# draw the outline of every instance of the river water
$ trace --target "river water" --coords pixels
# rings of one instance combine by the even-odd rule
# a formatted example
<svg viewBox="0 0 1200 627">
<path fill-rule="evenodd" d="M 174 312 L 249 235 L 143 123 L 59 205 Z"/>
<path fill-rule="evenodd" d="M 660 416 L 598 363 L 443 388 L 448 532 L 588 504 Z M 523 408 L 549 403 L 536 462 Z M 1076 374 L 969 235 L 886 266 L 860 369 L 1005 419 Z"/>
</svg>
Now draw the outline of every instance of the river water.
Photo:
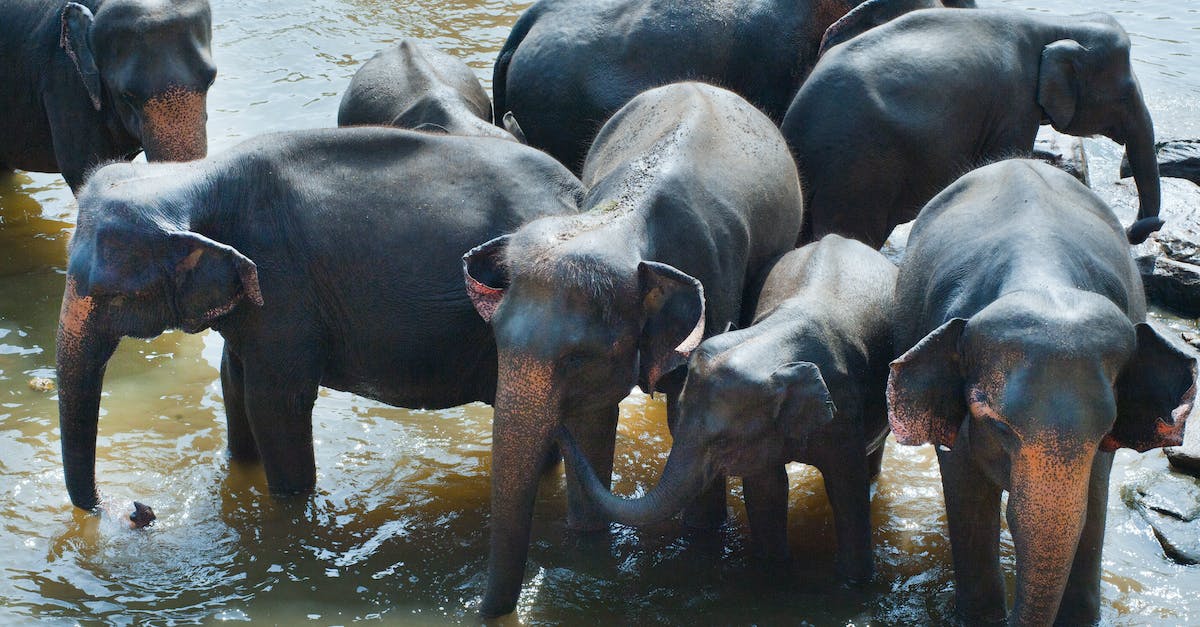
<svg viewBox="0 0 1200 627">
<path fill-rule="evenodd" d="M 98 479 L 105 496 L 115 502 L 144 499 L 157 510 L 158 522 L 140 533 L 72 508 L 62 482 L 55 392 L 34 390 L 30 379 L 54 376 L 54 337 L 68 240 L 75 218 L 72 195 L 57 175 L 17 173 L 0 179 L 0 573 L 0 624 L 42 623 L 179 624 L 245 621 L 267 624 L 427 623 L 472 622 L 484 582 L 489 485 L 490 407 L 470 406 L 442 411 L 407 411 L 322 389 L 314 416 L 318 472 L 317 492 L 310 498 L 278 503 L 267 497 L 261 469 L 230 464 L 224 457 L 224 419 L 218 377 L 221 337 L 171 332 L 153 341 L 125 340 L 108 367 L 98 449 Z M 770 573 L 750 556 L 741 498 L 730 498 L 734 520 L 717 538 L 680 538 L 677 523 L 640 531 L 616 526 L 610 537 L 579 537 L 566 532 L 562 478 L 546 479 L 539 496 L 527 582 L 515 620 L 531 623 L 922 624 L 946 622 L 952 610 L 952 575 L 937 466 L 931 448 L 891 445 L 872 499 L 879 576 L 865 589 L 844 589 L 831 579 L 834 534 L 819 474 L 793 464 L 790 533 L 796 564 Z M 339 96 L 358 64 L 402 36 L 420 37 L 466 60 L 490 87 L 491 62 L 524 4 L 497 0 L 298 0 L 291 2 L 212 0 L 217 81 L 209 96 L 211 153 L 261 132 L 334 125 Z M 1200 4 L 1179 1 L 981 0 L 981 4 L 1059 13 L 1105 10 L 1114 14 L 1132 34 L 1134 63 L 1162 137 L 1200 137 Z M 1120 452 L 1113 475 L 1102 590 L 1105 622 L 1121 625 L 1200 623 L 1200 569 L 1166 561 L 1149 528 L 1120 503 L 1121 484 L 1165 467 L 1163 455 Z M 616 490 L 627 494 L 647 489 L 660 469 L 669 445 L 662 402 L 636 393 L 621 407 Z M 1119 149 L 1108 141 L 1089 141 L 1093 182 L 1113 181 Z M 1005 533 L 1004 564 L 1012 572 L 1012 546 Z M 1181 329 L 1196 323 L 1163 315 L 1163 320 Z"/>
</svg>

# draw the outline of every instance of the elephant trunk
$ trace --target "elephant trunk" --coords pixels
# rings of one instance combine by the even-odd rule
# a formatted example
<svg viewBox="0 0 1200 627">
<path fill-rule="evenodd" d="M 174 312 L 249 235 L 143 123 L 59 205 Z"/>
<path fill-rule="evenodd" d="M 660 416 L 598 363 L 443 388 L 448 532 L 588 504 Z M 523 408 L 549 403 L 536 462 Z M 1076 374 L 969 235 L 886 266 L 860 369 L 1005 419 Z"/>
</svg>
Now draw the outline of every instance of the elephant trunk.
<svg viewBox="0 0 1200 627">
<path fill-rule="evenodd" d="M 609 519 L 626 525 L 641 526 L 663 521 L 683 509 L 707 486 L 703 457 L 694 447 L 680 446 L 678 438 L 671 450 L 661 478 L 655 487 L 645 496 L 634 499 L 625 499 L 612 494 L 600 480 L 566 428 L 561 428 L 557 437 L 567 465 L 583 487 L 585 493 Z"/>
<path fill-rule="evenodd" d="M 1081 450 L 1069 458 L 1047 447 L 1022 447 L 1013 460 L 1007 517 L 1012 534 L 1016 555 L 1016 601 L 1008 623 L 1015 625 L 1051 625 L 1055 619 L 1073 564 L 1088 510 L 1088 492 L 1095 447 Z"/>
<path fill-rule="evenodd" d="M 205 92 L 175 87 L 147 101 L 142 113 L 142 143 L 148 161 L 190 161 L 205 157 L 207 153 L 206 123 L 207 119 Z"/>
<path fill-rule="evenodd" d="M 119 336 L 98 329 L 94 300 L 90 297 L 77 295 L 73 278 L 68 277 L 61 310 L 57 338 L 56 364 L 59 387 L 60 432 L 65 478 L 72 504 L 82 509 L 92 510 L 100 503 L 95 482 L 95 458 L 98 417 L 102 383 L 106 365 L 119 341 Z"/>
<path fill-rule="evenodd" d="M 556 398 L 553 394 L 549 366 L 527 361 L 520 364 L 508 364 L 502 357 L 498 374 L 496 399 L 494 407 L 491 480 L 491 499 L 490 538 L 487 588 L 480 607 L 480 614 L 485 617 L 503 616 L 515 610 L 521 587 L 530 543 L 533 509 L 543 463 L 553 443 L 553 433 L 559 423 Z"/>
<path fill-rule="evenodd" d="M 1164 222 L 1159 216 L 1161 201 L 1160 177 L 1155 148 L 1155 136 L 1152 119 L 1139 91 L 1135 89 L 1136 98 L 1129 108 L 1129 118 L 1126 123 L 1125 142 L 1127 156 L 1138 191 L 1139 199 L 1139 209 L 1136 222 L 1127 229 L 1129 243 L 1138 244 L 1145 240 L 1151 233 L 1161 228 Z"/>
</svg>

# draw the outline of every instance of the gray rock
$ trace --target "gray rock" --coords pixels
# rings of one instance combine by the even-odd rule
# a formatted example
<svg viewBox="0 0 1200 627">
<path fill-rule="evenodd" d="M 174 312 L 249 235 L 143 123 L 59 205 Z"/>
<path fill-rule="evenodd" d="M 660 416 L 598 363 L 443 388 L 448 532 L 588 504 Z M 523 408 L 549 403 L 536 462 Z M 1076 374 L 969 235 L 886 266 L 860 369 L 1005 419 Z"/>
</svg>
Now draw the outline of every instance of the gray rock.
<svg viewBox="0 0 1200 627">
<path fill-rule="evenodd" d="M 1186 180 L 1164 177 L 1162 183 L 1162 207 L 1160 215 L 1167 222 L 1163 229 L 1155 233 L 1144 243 L 1132 249 L 1142 275 L 1148 299 L 1153 303 L 1190 317 L 1200 317 L 1200 187 Z M 1131 179 L 1125 179 L 1111 184 L 1095 186 L 1095 191 L 1108 202 L 1124 223 L 1130 223 L 1136 215 L 1138 205 L 1137 190 Z"/>
<path fill-rule="evenodd" d="M 1200 185 L 1200 140 L 1191 139 L 1189 140 L 1175 140 L 1156 143 L 1156 149 L 1160 172 L 1160 176 L 1183 178 Z M 1123 159 L 1120 172 L 1122 177 L 1132 177 L 1132 171 L 1127 159 Z"/>
<path fill-rule="evenodd" d="M 1045 161 L 1072 175 L 1086 185 L 1090 186 L 1087 157 L 1083 142 L 1081 138 L 1060 133 L 1048 125 L 1040 127 L 1036 137 L 1032 157 Z"/>
<path fill-rule="evenodd" d="M 1182 445 L 1165 449 L 1168 460 L 1174 470 L 1200 478 L 1200 417 L 1195 416 L 1197 412 L 1193 411 L 1189 417 Z M 1189 333 L 1183 333 L 1183 339 L 1195 348 L 1200 343 L 1200 335 Z"/>
<path fill-rule="evenodd" d="M 1153 475 L 1140 482 L 1123 486 L 1121 493 L 1123 501 L 1142 516 L 1152 528 L 1167 557 L 1181 564 L 1200 564 L 1200 480 L 1176 473 L 1167 472 Z"/>
</svg>

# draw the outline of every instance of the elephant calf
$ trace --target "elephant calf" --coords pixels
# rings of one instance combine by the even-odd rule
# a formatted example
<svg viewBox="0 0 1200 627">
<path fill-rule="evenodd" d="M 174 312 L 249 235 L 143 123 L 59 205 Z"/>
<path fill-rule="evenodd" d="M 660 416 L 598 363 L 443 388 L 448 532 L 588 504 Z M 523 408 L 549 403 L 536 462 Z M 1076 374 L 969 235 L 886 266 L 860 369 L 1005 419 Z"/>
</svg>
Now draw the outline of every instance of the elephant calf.
<svg viewBox="0 0 1200 627">
<path fill-rule="evenodd" d="M 309 492 L 315 484 L 311 415 L 319 384 L 403 407 L 433 408 L 494 399 L 497 355 L 490 328 L 478 317 L 462 285 L 461 255 L 477 242 L 513 231 L 530 219 L 575 211 L 583 192 L 577 179 L 548 155 L 514 142 L 365 127 L 268 135 L 242 143 L 221 156 L 187 164 L 118 164 L 99 169 L 80 194 L 78 226 L 71 243 L 57 342 L 60 422 L 66 481 L 73 504 L 90 510 L 98 504 L 94 475 L 97 420 L 104 368 L 122 336 L 151 338 L 172 327 L 195 333 L 211 326 L 225 338 L 221 378 L 232 458 L 262 461 L 272 494 Z"/>
<path fill-rule="evenodd" d="M 767 277 L 752 326 L 709 338 L 692 353 L 676 419 L 671 452 L 659 485 L 641 499 L 626 501 L 610 494 L 575 449 L 569 433 L 563 432 L 565 460 L 582 479 L 589 494 L 613 520 L 627 524 L 647 524 L 667 518 L 688 503 L 713 478 L 722 474 L 741 475 L 749 522 L 759 550 L 771 558 L 785 558 L 788 552 L 786 530 L 788 487 L 785 465 L 791 460 L 812 464 L 821 470 L 834 514 L 838 543 L 837 562 L 838 572 L 854 581 L 869 580 L 873 572 L 870 529 L 869 481 L 879 470 L 888 431 L 885 397 L 888 364 L 892 357 L 892 300 L 897 268 L 878 252 L 859 242 L 832 235 L 783 256 Z"/>
<path fill-rule="evenodd" d="M 131 160 L 143 148 L 148 161 L 187 161 L 207 155 L 206 94 L 217 73 L 211 58 L 211 16 L 208 0 L 86 0 L 66 3 L 41 0 L 6 0 L 0 7 L 0 134 L 0 167 L 46 172 L 60 172 L 73 191 L 78 192 L 89 169 L 115 159 Z"/>
<path fill-rule="evenodd" d="M 1015 11 L 927 9 L 910 13 L 826 50 L 793 100 L 781 125 L 805 183 L 805 242 L 835 232 L 880 247 L 896 225 L 914 219 L 922 206 L 966 169 L 994 159 L 1031 152 L 1040 123 L 1049 122 L 1060 132 L 1077 136 L 1103 135 L 1125 145 L 1139 193 L 1138 221 L 1128 230 L 1128 240 L 1137 244 L 1161 226 L 1159 173 L 1154 155 L 1154 127 L 1130 63 L 1130 43 L 1127 34 L 1112 17 L 1102 14 L 1064 18 Z"/>
<path fill-rule="evenodd" d="M 491 547 L 488 589 L 480 612 L 486 615 L 508 614 L 515 608 L 526 562 L 532 513 L 542 465 L 560 424 L 570 429 L 605 482 L 610 479 L 619 403 L 636 383 L 648 392 L 663 388 L 674 403 L 677 370 L 702 338 L 740 318 L 744 296 L 758 294 L 757 281 L 768 263 L 794 247 L 801 220 L 800 183 L 785 143 L 771 120 L 733 92 L 698 83 L 679 83 L 644 92 L 624 107 L 601 129 L 584 166 L 587 213 L 536 220 L 517 232 L 479 246 L 464 259 L 467 287 L 480 314 L 492 324 L 500 357 L 493 432 Z M 605 520 L 568 477 L 569 524 L 577 528 L 603 528 Z M 724 479 L 710 491 L 704 524 L 717 524 L 725 515 Z"/>
<path fill-rule="evenodd" d="M 362 65 L 353 77 L 340 103 L 338 114 L 338 126 L 371 125 L 386 125 L 417 130 L 449 133 L 455 135 L 486 136 L 513 139 L 513 135 L 492 124 L 493 119 L 491 102 L 471 69 L 455 57 L 412 39 L 403 39 L 399 44 L 378 53 Z"/>
<path fill-rule="evenodd" d="M 958 611 L 968 625 L 1002 621 L 1006 616 L 1004 580 L 999 561 L 1001 490 L 1008 490 L 1007 518 L 1016 553 L 1016 601 L 1009 623 L 1083 625 L 1098 622 L 1102 548 L 1112 451 L 1123 446 L 1140 450 L 1179 444 L 1195 393 L 1196 364 L 1147 325 L 1143 287 L 1120 225 L 1111 209 L 1073 177 L 1041 161 L 1009 160 L 968 173 L 929 202 L 914 224 L 896 287 L 896 348 L 905 353 L 892 364 L 888 387 L 889 421 L 898 441 L 905 444 L 937 444 L 954 562 Z"/>
</svg>

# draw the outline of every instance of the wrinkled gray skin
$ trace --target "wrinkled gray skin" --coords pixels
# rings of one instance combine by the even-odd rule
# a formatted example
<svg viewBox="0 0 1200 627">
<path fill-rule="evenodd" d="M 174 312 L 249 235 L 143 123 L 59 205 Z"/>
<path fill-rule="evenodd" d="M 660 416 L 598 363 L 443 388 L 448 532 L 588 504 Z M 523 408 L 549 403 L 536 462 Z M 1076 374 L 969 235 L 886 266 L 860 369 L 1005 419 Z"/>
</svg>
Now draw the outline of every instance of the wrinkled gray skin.
<svg viewBox="0 0 1200 627">
<path fill-rule="evenodd" d="M 1104 14 L 1063 17 L 1012 11 L 931 9 L 912 12 L 825 51 L 793 100 L 782 126 L 805 182 L 806 217 L 805 242 L 835 232 L 880 247 L 895 226 L 913 219 L 924 204 L 967 169 L 989 160 L 1031 152 L 1039 124 L 1050 123 L 1059 131 L 1074 136 L 1104 135 L 1126 146 L 1140 197 L 1138 220 L 1128 231 L 1129 241 L 1137 243 L 1161 226 L 1159 173 L 1155 159 L 1153 124 L 1130 64 L 1129 37 L 1113 18 Z"/>
<path fill-rule="evenodd" d="M 397 45 L 380 52 L 363 64 L 355 74 L 342 98 L 338 113 L 338 126 L 383 125 L 458 135 L 485 136 L 513 139 L 512 135 L 493 124 L 491 102 L 471 69 L 455 57 L 413 39 L 405 38 Z"/>
<path fill-rule="evenodd" d="M 620 110 L 601 130 L 584 166 L 587 213 L 536 220 L 512 235 L 480 245 L 464 258 L 467 287 L 480 314 L 491 322 L 497 343 L 499 371 L 493 427 L 491 539 L 487 590 L 479 611 L 486 616 L 507 614 L 515 608 L 526 564 L 532 514 L 543 461 L 554 446 L 559 425 L 567 426 L 606 485 L 610 480 L 619 403 L 634 386 L 667 392 L 670 416 L 688 352 L 703 338 L 750 314 L 742 304 L 753 299 L 768 263 L 794 247 L 801 220 L 800 183 L 783 139 L 770 119 L 734 93 L 701 83 L 679 83 L 644 92 Z M 568 525 L 577 529 L 604 529 L 606 519 L 583 495 L 576 480 L 568 476 Z M 724 477 L 715 480 L 691 519 L 701 525 L 718 525 L 725 517 Z"/>
<path fill-rule="evenodd" d="M 858 4 L 861 0 L 540 0 L 528 8 L 517 21 L 496 60 L 493 84 L 496 116 L 511 111 L 522 124 L 531 144 L 550 154 L 578 173 L 595 134 L 608 118 L 640 92 L 676 81 L 695 80 L 715 84 L 741 95 L 778 123 L 817 58 L 818 48 L 826 29 Z M 847 38 L 886 20 L 919 8 L 975 6 L 973 0 L 874 0 L 862 19 L 839 30 Z"/>
<path fill-rule="evenodd" d="M 320 385 L 399 406 L 432 409 L 494 399 L 497 354 L 490 329 L 479 317 L 462 286 L 461 255 L 479 241 L 509 233 L 533 218 L 575 211 L 584 192 L 577 179 L 548 155 L 511 141 L 415 132 L 381 126 L 278 133 L 254 138 L 212 158 L 185 164 L 113 164 L 97 170 L 79 195 L 79 222 L 71 241 L 57 342 L 60 426 L 65 477 L 72 504 L 90 511 L 100 502 L 95 479 L 96 438 L 105 366 L 122 337 L 152 338 L 171 328 L 195 333 L 211 326 L 225 341 L 220 371 L 230 456 L 239 462 L 260 460 L 272 495 L 310 493 L 316 481 L 311 415 Z"/>
<path fill-rule="evenodd" d="M 1179 443 L 1195 394 L 1196 363 L 1147 325 L 1143 289 L 1121 226 L 1110 208 L 1073 177 L 1042 161 L 1010 160 L 983 167 L 961 178 L 927 204 L 912 229 L 896 288 L 896 349 L 904 354 L 893 363 L 888 385 L 889 421 L 897 440 L 904 444 L 934 443 L 938 450 L 955 571 L 957 611 L 967 625 L 998 623 L 1006 620 L 1005 587 L 999 557 L 1001 491 L 1009 491 L 1006 515 L 1016 554 L 1015 606 L 1007 619 L 1011 625 L 1094 625 L 1100 618 L 1101 554 L 1112 452 L 1122 446 L 1141 451 Z"/>
<path fill-rule="evenodd" d="M 60 172 L 73 191 L 79 191 L 90 168 L 115 159 L 129 160 L 144 149 L 148 161 L 187 161 L 207 155 L 206 94 L 217 73 L 211 57 L 211 18 L 208 0 L 82 0 L 78 3 L 37 0 L 6 0 L 0 7 L 0 133 L 0 170 L 12 168 L 44 172 Z"/>
<path fill-rule="evenodd" d="M 897 268 L 878 252 L 859 242 L 832 235 L 784 255 L 770 272 L 759 299 L 753 326 L 708 338 L 690 357 L 686 382 L 681 393 L 671 452 L 660 483 L 643 498 L 626 501 L 609 494 L 564 433 L 564 456 L 603 511 L 618 523 L 640 525 L 664 520 L 692 500 L 710 479 L 724 474 L 741 476 L 749 521 L 758 550 L 771 559 L 787 559 L 787 462 L 798 461 L 820 468 L 835 517 L 838 546 L 836 563 L 839 574 L 859 583 L 870 579 L 873 573 L 868 481 L 878 474 L 888 431 L 885 386 L 892 357 L 892 298 Z"/>
</svg>

